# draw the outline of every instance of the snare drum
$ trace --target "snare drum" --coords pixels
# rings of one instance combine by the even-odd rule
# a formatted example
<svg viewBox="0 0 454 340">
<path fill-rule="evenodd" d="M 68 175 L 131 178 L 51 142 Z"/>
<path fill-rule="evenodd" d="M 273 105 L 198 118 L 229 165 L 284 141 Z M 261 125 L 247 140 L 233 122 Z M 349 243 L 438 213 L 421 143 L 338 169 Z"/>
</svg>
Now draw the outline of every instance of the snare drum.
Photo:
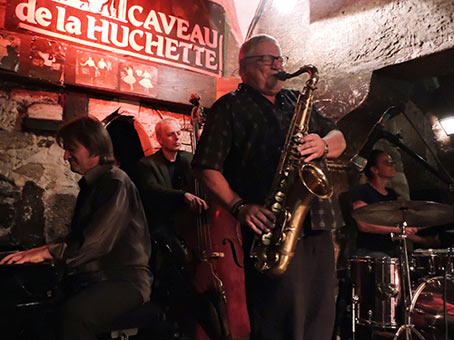
<svg viewBox="0 0 454 340">
<path fill-rule="evenodd" d="M 430 340 L 445 340 L 445 321 L 447 319 L 448 331 L 448 340 L 454 340 L 454 280 L 452 276 L 447 276 L 446 281 L 441 277 L 436 277 L 428 279 L 421 283 L 415 291 L 413 298 L 411 309 L 411 323 L 414 324 L 415 328 L 422 333 L 425 339 Z M 444 291 L 446 291 L 446 314 L 447 318 L 445 320 L 444 300 Z"/>
<path fill-rule="evenodd" d="M 370 325 L 382 328 L 396 328 L 398 325 L 398 308 L 400 300 L 400 286 L 399 263 L 397 258 L 373 258 L 367 257 L 353 257 L 349 259 L 349 264 L 356 315 L 356 320 L 359 324 L 366 325 Z"/>
<path fill-rule="evenodd" d="M 412 252 L 412 264 L 411 268 L 415 278 L 417 280 L 435 276 L 442 276 L 446 273 L 451 275 L 453 273 L 454 257 L 454 253 L 452 249 L 418 249 Z"/>
</svg>

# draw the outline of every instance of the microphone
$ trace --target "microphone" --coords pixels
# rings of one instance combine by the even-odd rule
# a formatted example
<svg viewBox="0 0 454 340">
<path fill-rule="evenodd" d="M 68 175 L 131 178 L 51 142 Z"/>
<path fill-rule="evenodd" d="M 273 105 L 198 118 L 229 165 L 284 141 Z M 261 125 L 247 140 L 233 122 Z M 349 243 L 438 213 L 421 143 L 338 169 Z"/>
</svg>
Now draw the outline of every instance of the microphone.
<svg viewBox="0 0 454 340">
<path fill-rule="evenodd" d="M 350 160 L 360 173 L 365 169 L 367 163 L 367 158 L 376 142 L 383 137 L 382 132 L 383 127 L 383 123 L 397 115 L 402 112 L 398 107 L 392 106 L 385 110 L 385 111 L 374 125 L 369 132 L 365 141 L 361 146 L 359 150 Z"/>
</svg>

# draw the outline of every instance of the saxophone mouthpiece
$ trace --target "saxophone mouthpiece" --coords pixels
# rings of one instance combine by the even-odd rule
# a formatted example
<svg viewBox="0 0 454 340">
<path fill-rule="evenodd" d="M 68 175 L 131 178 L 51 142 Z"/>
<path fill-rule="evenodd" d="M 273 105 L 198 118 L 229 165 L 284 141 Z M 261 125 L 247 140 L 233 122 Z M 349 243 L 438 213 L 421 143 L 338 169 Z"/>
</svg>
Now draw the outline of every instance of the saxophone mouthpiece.
<svg viewBox="0 0 454 340">
<path fill-rule="evenodd" d="M 305 65 L 293 73 L 288 73 L 284 71 L 280 71 L 273 75 L 278 79 L 284 81 L 298 76 L 302 74 L 303 73 L 309 73 L 311 78 L 312 77 L 318 78 L 318 72 L 316 68 L 312 65 Z"/>
<path fill-rule="evenodd" d="M 289 78 L 290 74 L 284 71 L 279 71 L 278 73 L 274 74 L 274 78 L 275 77 L 280 80 L 283 81 L 287 80 Z"/>
</svg>

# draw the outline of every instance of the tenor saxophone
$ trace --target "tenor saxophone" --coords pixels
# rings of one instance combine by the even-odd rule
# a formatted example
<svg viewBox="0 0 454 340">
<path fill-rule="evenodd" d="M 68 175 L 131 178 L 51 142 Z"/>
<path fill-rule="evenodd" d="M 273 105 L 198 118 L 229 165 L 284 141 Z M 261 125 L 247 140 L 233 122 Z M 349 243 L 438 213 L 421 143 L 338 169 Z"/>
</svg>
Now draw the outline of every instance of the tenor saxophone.
<svg viewBox="0 0 454 340">
<path fill-rule="evenodd" d="M 284 146 L 274 177 L 271 188 L 265 202 L 265 207 L 275 213 L 275 220 L 271 231 L 260 235 L 256 235 L 249 255 L 255 259 L 255 266 L 257 270 L 271 276 L 279 276 L 285 272 L 293 256 L 298 241 L 302 233 L 302 228 L 304 220 L 309 211 L 314 198 L 328 198 L 332 196 L 333 190 L 325 173 L 315 162 L 304 162 L 301 158 L 297 149 L 300 139 L 308 134 L 313 95 L 318 79 L 318 69 L 312 65 L 305 65 L 295 72 L 291 74 L 282 71 L 275 75 L 279 80 L 286 80 L 298 76 L 303 73 L 308 73 L 309 77 L 297 100 L 293 117 L 286 138 Z"/>
</svg>

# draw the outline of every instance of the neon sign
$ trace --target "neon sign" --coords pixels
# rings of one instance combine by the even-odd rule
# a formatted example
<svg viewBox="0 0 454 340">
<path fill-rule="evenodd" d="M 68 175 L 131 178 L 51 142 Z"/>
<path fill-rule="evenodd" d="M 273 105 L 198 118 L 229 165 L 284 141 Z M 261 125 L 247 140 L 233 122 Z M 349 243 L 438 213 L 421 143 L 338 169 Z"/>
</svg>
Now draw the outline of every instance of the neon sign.
<svg viewBox="0 0 454 340">
<path fill-rule="evenodd" d="M 157 1 L 156 8 L 147 8 L 142 5 L 153 6 L 153 1 L 123 0 L 21 0 L 7 1 L 7 8 L 6 25 L 8 29 L 21 32 L 26 31 L 77 44 L 132 57 L 186 69 L 209 75 L 222 76 L 223 35 L 219 28 L 214 28 L 212 22 L 222 22 L 223 20 L 209 20 L 199 13 L 191 13 L 179 11 L 177 16 L 162 10 L 164 6 Z M 197 18 L 198 22 L 184 18 L 181 14 Z"/>
</svg>

